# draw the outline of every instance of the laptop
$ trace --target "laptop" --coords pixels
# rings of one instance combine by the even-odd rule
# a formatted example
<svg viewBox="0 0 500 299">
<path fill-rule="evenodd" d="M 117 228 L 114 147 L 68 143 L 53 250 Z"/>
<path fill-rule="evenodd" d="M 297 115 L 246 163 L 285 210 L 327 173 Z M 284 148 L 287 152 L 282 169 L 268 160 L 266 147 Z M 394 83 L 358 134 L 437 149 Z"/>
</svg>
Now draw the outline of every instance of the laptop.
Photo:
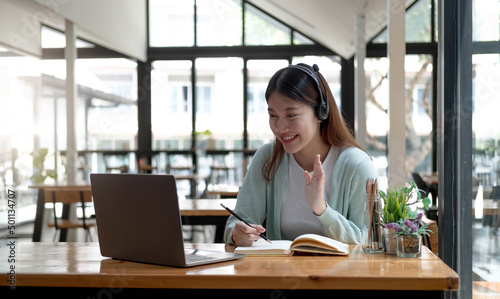
<svg viewBox="0 0 500 299">
<path fill-rule="evenodd" d="M 241 254 L 184 248 L 181 219 L 175 179 L 173 175 L 141 174 L 90 174 L 100 250 L 102 256 L 131 261 L 179 267 L 189 267 L 238 259 L 246 256 Z"/>
</svg>

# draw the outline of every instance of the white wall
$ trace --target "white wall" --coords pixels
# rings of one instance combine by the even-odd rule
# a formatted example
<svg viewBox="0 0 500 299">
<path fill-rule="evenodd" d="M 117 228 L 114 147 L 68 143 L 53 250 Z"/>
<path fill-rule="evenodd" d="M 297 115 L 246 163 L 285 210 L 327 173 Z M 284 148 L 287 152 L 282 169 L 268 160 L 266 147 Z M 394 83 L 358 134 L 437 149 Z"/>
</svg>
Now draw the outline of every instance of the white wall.
<svg viewBox="0 0 500 299">
<path fill-rule="evenodd" d="M 75 23 L 78 37 L 85 39 L 97 44 L 145 62 L 147 54 L 147 9 L 145 0 L 107 0 L 103 1 L 97 0 L 0 0 L 0 44 L 12 49 L 16 49 L 25 53 L 37 56 L 41 56 L 40 35 L 40 24 L 45 24 L 64 31 L 64 20 L 67 19 Z"/>
<path fill-rule="evenodd" d="M 147 60 L 147 23 L 146 25 L 147 6 L 145 0 L 37 0 L 33 0 L 42 4 L 64 18 L 68 19 L 77 25 L 77 33 L 79 37 L 85 38 L 100 45 L 143 61 Z"/>
<path fill-rule="evenodd" d="M 5 47 L 11 50 L 38 57 L 41 57 L 41 51 L 40 23 L 37 18 L 41 13 L 40 8 L 29 1 L 23 0 L 13 1 L 15 0 L 0 0 L 0 46 Z"/>
</svg>

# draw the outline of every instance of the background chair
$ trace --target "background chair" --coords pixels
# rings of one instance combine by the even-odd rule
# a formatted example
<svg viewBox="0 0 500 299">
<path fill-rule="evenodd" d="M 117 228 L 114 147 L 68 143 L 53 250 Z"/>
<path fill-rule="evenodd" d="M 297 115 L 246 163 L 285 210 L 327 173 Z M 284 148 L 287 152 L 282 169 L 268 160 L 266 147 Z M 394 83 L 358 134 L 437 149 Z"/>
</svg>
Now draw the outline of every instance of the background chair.
<svg viewBox="0 0 500 299">
<path fill-rule="evenodd" d="M 90 231 L 90 227 L 95 227 L 95 222 L 91 219 L 87 218 L 85 210 L 86 203 L 92 202 L 92 198 L 91 189 L 88 187 L 82 187 L 60 188 L 55 187 L 53 188 L 47 188 L 44 190 L 45 202 L 53 204 L 53 213 L 54 221 L 48 224 L 49 227 L 54 227 L 56 230 L 54 234 L 54 241 L 56 240 L 57 232 L 62 230 L 78 228 L 82 228 L 86 230 L 87 234 L 86 239 L 92 241 Z M 83 215 L 82 219 L 75 221 L 69 220 L 69 206 L 75 203 L 80 203 Z M 63 204 L 63 212 L 61 217 L 57 217 L 56 208 L 56 203 L 60 203 Z"/>
<path fill-rule="evenodd" d="M 425 211 L 426 217 L 432 220 L 438 221 L 437 212 L 437 197 L 438 193 L 437 186 L 435 185 L 430 185 L 426 183 L 418 173 L 412 173 L 412 177 L 414 181 L 417 186 L 417 188 L 425 192 L 425 194 L 421 194 L 422 196 L 423 197 L 428 196 L 430 193 L 432 197 L 432 205 L 429 209 Z"/>
</svg>

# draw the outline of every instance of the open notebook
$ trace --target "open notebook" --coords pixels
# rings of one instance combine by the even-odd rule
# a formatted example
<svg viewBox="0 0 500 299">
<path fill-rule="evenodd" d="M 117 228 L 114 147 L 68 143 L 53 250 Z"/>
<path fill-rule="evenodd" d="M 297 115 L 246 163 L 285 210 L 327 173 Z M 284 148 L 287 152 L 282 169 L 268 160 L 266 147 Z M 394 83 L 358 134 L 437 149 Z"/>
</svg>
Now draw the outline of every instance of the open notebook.
<svg viewBox="0 0 500 299">
<path fill-rule="evenodd" d="M 315 234 L 304 234 L 292 241 L 286 240 L 273 240 L 271 245 L 263 239 L 258 239 L 251 247 L 243 247 L 239 246 L 235 248 L 234 252 L 249 255 L 289 256 L 300 253 L 301 254 L 315 254 L 338 255 L 349 255 L 349 245 L 347 244 L 330 238 Z"/>
</svg>

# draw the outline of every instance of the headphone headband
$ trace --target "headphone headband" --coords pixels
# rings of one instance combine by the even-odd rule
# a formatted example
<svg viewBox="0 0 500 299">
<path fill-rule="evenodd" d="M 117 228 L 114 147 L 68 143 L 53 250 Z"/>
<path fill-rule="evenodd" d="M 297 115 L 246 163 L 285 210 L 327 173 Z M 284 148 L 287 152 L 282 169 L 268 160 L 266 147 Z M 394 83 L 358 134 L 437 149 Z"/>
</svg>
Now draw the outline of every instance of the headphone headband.
<svg viewBox="0 0 500 299">
<path fill-rule="evenodd" d="M 315 109 L 316 115 L 318 119 L 322 121 L 327 119 L 329 115 L 329 110 L 328 95 L 326 91 L 326 88 L 319 74 L 319 68 L 316 63 L 312 66 L 312 70 L 304 64 L 298 64 L 296 65 L 290 65 L 287 67 L 291 68 L 298 69 L 302 71 L 311 77 L 314 81 L 318 91 L 319 97 L 319 102 Z M 325 91 L 325 97 L 323 97 L 323 93 L 320 85 L 320 81 Z"/>
</svg>

